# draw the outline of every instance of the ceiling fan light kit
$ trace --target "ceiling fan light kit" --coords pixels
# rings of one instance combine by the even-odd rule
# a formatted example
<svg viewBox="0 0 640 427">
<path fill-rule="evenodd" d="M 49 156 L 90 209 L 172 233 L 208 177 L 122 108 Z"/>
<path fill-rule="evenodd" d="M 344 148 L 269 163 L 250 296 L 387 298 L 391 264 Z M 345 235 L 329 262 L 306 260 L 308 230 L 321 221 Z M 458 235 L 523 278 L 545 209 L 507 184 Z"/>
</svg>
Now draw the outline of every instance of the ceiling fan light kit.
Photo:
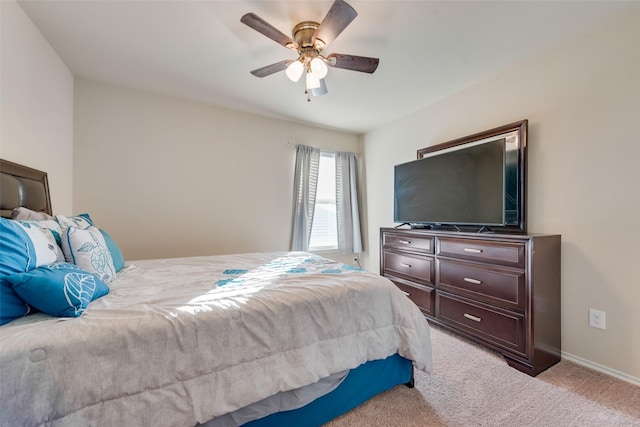
<svg viewBox="0 0 640 427">
<path fill-rule="evenodd" d="M 296 60 L 291 63 L 286 69 L 286 74 L 289 79 L 294 82 L 298 82 L 304 71 L 304 66 L 302 61 Z"/>
<path fill-rule="evenodd" d="M 313 21 L 304 21 L 297 24 L 292 31 L 293 39 L 287 36 L 253 13 L 247 13 L 241 18 L 241 22 L 275 41 L 285 47 L 298 52 L 298 58 L 294 60 L 285 60 L 251 71 L 254 76 L 261 78 L 284 70 L 287 76 L 291 81 L 296 82 L 306 73 L 305 86 L 305 93 L 309 102 L 312 96 L 321 96 L 328 92 L 324 79 L 327 75 L 329 67 L 369 73 L 374 73 L 379 63 L 379 58 L 364 57 L 334 53 L 324 57 L 321 52 L 353 21 L 357 15 L 356 11 L 343 0 L 335 0 L 333 4 L 320 24 Z"/>
<path fill-rule="evenodd" d="M 324 61 L 327 59 L 322 58 L 322 60 L 319 56 L 312 59 L 310 63 L 310 67 L 311 73 L 315 74 L 319 79 L 323 79 L 328 73 L 328 68 Z"/>
</svg>

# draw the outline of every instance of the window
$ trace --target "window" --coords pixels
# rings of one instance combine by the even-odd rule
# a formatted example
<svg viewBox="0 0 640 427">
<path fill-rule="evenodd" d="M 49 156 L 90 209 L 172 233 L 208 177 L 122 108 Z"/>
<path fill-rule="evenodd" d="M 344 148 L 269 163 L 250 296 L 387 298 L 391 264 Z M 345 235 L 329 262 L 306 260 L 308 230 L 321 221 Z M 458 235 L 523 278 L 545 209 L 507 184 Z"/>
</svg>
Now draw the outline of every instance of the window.
<svg viewBox="0 0 640 427">
<path fill-rule="evenodd" d="M 293 227 L 291 247 L 293 251 L 337 251 L 342 254 L 361 253 L 362 249 L 359 214 L 357 172 L 357 161 L 355 153 L 343 152 L 326 152 L 310 146 L 297 145 L 294 179 L 293 210 Z"/>
<path fill-rule="evenodd" d="M 338 250 L 337 218 L 336 207 L 336 166 L 334 153 L 325 152 L 321 152 L 319 162 L 316 196 L 313 219 L 309 244 L 309 250 L 315 251 L 324 250 Z"/>
</svg>

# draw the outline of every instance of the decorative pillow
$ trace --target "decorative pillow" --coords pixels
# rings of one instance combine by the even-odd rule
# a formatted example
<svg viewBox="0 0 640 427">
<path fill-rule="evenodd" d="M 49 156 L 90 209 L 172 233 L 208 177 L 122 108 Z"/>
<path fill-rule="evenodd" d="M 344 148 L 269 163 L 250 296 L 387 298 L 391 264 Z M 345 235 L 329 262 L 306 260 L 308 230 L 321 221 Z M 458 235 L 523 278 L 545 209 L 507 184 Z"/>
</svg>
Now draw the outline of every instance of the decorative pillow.
<svg viewBox="0 0 640 427">
<path fill-rule="evenodd" d="M 60 225 L 64 231 L 65 228 L 73 226 L 81 229 L 85 229 L 89 227 L 94 225 L 92 220 L 89 215 L 90 214 L 85 213 L 72 217 L 67 217 L 63 215 L 56 215 L 55 218 Z"/>
<path fill-rule="evenodd" d="M 14 209 L 13 208 L 11 215 L 11 219 L 16 220 L 53 220 L 54 217 L 44 212 L 37 212 L 32 210 L 25 207 L 19 207 Z"/>
<path fill-rule="evenodd" d="M 57 245 L 53 236 L 49 232 L 42 229 L 27 222 L 18 221 L 16 225 L 22 227 L 30 240 L 35 251 L 36 263 L 35 267 L 51 264 L 58 261 L 59 246 Z"/>
<path fill-rule="evenodd" d="M 18 222 L 10 220 L 4 218 L 0 218 L 0 253 L 3 255 L 0 258 L 0 275 L 6 275 L 21 272 L 25 272 L 36 267 L 36 262 L 35 249 L 25 230 Z"/>
<path fill-rule="evenodd" d="M 88 214 L 84 213 L 73 217 L 69 217 L 62 215 L 56 215 L 55 219 L 61 229 L 61 240 L 63 235 L 66 235 L 67 227 L 75 227 L 81 229 L 85 229 L 89 227 L 93 226 L 93 222 Z M 73 263 L 73 259 L 69 253 L 65 251 L 61 241 L 60 245 L 62 247 L 66 262 Z"/>
<path fill-rule="evenodd" d="M 72 264 L 64 263 L 56 263 L 51 265 L 37 268 L 25 273 L 14 274 L 7 277 L 17 294 L 29 304 L 41 311 L 52 316 L 61 317 L 78 317 L 84 312 L 91 301 L 107 294 L 109 290 L 108 286 L 94 275 Z"/>
<path fill-rule="evenodd" d="M 12 288 L 11 284 L 6 278 L 10 276 L 0 276 L 0 326 L 15 319 L 29 314 L 30 309 L 26 302 L 19 297 Z"/>
<path fill-rule="evenodd" d="M 56 246 L 55 242 L 50 242 L 47 238 L 46 234 L 39 228 L 28 225 L 24 225 L 19 221 L 15 221 L 2 218 L 2 225 L 0 231 L 2 237 L 0 245 L 2 255 L 2 260 L 0 268 L 0 274 L 7 274 L 24 271 L 44 265 L 47 265 L 57 261 Z"/>
<path fill-rule="evenodd" d="M 52 234 L 55 239 L 57 245 L 61 247 L 61 242 L 62 228 L 58 222 L 54 219 L 48 220 L 16 220 L 24 226 L 28 225 L 37 227 L 42 229 L 47 230 Z"/>
<path fill-rule="evenodd" d="M 29 308 L 26 303 L 15 293 L 6 277 L 11 274 L 25 272 L 34 268 L 36 263 L 35 249 L 23 228 L 14 221 L 3 218 L 0 218 L 0 317 L 0 325 L 7 323 L 10 321 L 23 316 L 29 313 Z"/>
<path fill-rule="evenodd" d="M 124 256 L 119 248 L 115 242 L 105 230 L 101 229 L 99 230 L 104 238 L 107 246 L 112 257 L 113 262 L 116 272 L 118 272 L 124 268 L 125 264 Z"/>
<path fill-rule="evenodd" d="M 38 266 L 43 265 L 50 264 L 50 255 L 48 254 L 41 254 L 42 251 L 52 251 L 55 255 L 55 261 L 66 261 L 61 246 L 60 227 L 56 221 L 47 220 L 37 221 L 25 221 L 19 220 L 17 221 L 27 232 L 27 233 L 34 243 L 39 259 L 45 256 L 48 258 L 42 260 L 44 264 L 38 262 Z M 42 246 L 43 242 L 37 234 L 41 233 L 47 241 L 46 249 Z M 40 245 L 40 248 L 36 243 L 37 241 Z"/>
<path fill-rule="evenodd" d="M 102 234 L 97 227 L 90 226 L 84 229 L 71 226 L 65 230 L 62 242 L 62 247 L 66 260 L 91 273 L 94 274 L 106 283 L 110 283 L 116 276 L 116 271 L 114 266 L 112 257 Z"/>
</svg>

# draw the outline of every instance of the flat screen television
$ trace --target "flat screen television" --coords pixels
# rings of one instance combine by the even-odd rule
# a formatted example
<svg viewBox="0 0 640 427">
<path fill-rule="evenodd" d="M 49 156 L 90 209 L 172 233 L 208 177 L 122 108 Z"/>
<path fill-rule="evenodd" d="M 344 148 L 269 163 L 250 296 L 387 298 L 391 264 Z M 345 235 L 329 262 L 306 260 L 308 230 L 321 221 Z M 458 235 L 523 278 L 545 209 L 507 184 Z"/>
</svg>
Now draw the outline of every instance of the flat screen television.
<svg viewBox="0 0 640 427">
<path fill-rule="evenodd" d="M 526 208 L 526 142 L 527 120 L 519 122 L 424 149 L 418 151 L 418 160 L 395 165 L 394 174 L 394 222 L 408 224 L 415 228 L 437 228 L 464 231 L 526 232 L 525 212 Z"/>
</svg>

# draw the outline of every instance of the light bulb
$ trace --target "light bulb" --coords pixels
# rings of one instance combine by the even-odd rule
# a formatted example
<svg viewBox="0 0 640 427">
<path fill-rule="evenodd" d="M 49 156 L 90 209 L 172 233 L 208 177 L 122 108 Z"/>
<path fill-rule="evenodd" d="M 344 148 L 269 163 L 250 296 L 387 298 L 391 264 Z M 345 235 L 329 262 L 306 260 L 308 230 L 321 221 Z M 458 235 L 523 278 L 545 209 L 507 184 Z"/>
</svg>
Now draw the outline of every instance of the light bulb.
<svg viewBox="0 0 640 427">
<path fill-rule="evenodd" d="M 319 88 L 321 86 L 320 79 L 312 72 L 308 72 L 306 76 L 306 84 L 307 90 Z"/>
<path fill-rule="evenodd" d="M 326 76 L 328 72 L 328 68 L 326 64 L 321 58 L 317 57 L 316 57 L 311 60 L 310 66 L 313 73 L 318 79 L 322 79 Z"/>
<path fill-rule="evenodd" d="M 303 63 L 298 60 L 296 60 L 289 65 L 286 70 L 286 74 L 289 79 L 294 82 L 297 82 L 300 78 L 303 73 L 304 69 Z"/>
</svg>

